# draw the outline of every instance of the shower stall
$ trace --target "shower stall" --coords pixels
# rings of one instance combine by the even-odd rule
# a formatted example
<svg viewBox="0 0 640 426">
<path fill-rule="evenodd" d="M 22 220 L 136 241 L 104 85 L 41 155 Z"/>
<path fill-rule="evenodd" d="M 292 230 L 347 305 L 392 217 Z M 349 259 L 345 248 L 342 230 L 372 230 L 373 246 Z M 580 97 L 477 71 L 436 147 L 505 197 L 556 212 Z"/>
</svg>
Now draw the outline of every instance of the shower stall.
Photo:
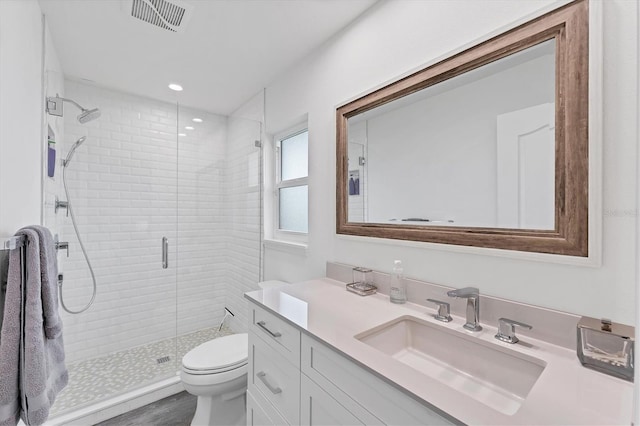
<svg viewBox="0 0 640 426">
<path fill-rule="evenodd" d="M 80 315 L 61 311 L 70 384 L 58 397 L 51 414 L 54 420 L 84 409 L 103 410 L 117 400 L 126 400 L 154 388 L 176 389 L 181 358 L 190 349 L 217 336 L 246 331 L 247 321 L 243 293 L 257 288 L 261 267 L 261 124 L 262 93 L 249 103 L 251 115 L 240 112 L 223 116 L 100 87 L 73 80 L 64 80 L 59 73 L 48 72 L 45 83 L 48 96 L 58 92 L 78 104 L 100 109 L 101 117 L 88 121 L 78 120 L 70 107 L 62 117 L 47 114 L 45 123 L 50 148 L 53 140 L 59 159 L 73 154 L 73 160 L 64 164 L 56 160 L 52 177 L 44 176 L 44 222 L 62 242 L 68 242 L 69 252 L 59 251 L 60 291 L 70 312 L 81 310 L 92 299 L 93 279 L 70 217 L 65 216 L 71 210 L 94 271 L 97 290 L 94 303 Z M 219 329 L 227 307 L 234 315 Z M 61 184 L 65 172 L 67 194 Z"/>
</svg>

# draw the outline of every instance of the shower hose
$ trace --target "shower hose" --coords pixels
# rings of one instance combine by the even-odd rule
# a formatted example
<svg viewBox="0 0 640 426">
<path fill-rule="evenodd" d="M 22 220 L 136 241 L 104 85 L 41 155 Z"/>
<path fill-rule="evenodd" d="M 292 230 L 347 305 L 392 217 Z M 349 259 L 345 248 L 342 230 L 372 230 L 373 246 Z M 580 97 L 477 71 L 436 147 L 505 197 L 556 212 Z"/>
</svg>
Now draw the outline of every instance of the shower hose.
<svg viewBox="0 0 640 426">
<path fill-rule="evenodd" d="M 62 176 L 63 174 L 63 185 L 68 205 L 67 210 L 71 218 L 74 230 L 91 275 L 93 286 L 93 290 L 91 298 L 87 305 L 78 310 L 69 309 L 65 304 L 63 294 L 62 285 L 62 280 L 60 280 L 58 284 L 59 288 L 59 296 L 61 305 L 65 311 L 71 314 L 79 314 L 87 310 L 93 303 L 96 297 L 97 287 L 95 275 L 89 258 L 87 254 L 86 249 L 82 241 L 80 233 L 79 233 L 67 185 L 66 176 L 67 163 L 63 165 Z"/>
</svg>

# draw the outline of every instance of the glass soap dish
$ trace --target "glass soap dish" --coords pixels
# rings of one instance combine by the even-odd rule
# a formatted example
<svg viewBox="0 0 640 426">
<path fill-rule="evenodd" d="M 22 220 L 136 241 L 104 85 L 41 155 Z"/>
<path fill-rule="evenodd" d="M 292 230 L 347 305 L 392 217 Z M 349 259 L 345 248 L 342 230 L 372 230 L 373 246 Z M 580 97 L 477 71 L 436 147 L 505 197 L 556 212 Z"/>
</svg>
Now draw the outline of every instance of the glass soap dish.
<svg viewBox="0 0 640 426">
<path fill-rule="evenodd" d="M 634 380 L 634 340 L 635 332 L 634 327 L 621 324 L 613 323 L 606 319 L 599 320 L 595 318 L 582 317 L 577 326 L 577 337 L 578 341 L 577 350 L 578 357 L 583 366 L 617 377 L 630 381 Z"/>
<path fill-rule="evenodd" d="M 372 274 L 372 270 L 367 268 L 359 267 L 354 267 L 352 271 L 352 276 L 353 282 L 346 284 L 346 290 L 352 292 L 361 296 L 365 296 L 377 293 L 377 287 L 373 283 Z"/>
</svg>

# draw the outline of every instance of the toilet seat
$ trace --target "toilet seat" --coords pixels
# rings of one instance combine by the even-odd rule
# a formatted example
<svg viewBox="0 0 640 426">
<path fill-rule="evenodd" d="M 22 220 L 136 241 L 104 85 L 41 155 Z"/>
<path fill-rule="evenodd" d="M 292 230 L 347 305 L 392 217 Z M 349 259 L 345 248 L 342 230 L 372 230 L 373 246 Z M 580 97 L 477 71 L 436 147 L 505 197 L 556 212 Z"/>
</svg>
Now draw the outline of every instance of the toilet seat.
<svg viewBox="0 0 640 426">
<path fill-rule="evenodd" d="M 223 372 L 218 372 L 209 374 L 202 372 L 194 374 L 187 370 L 183 369 L 180 373 L 181 380 L 185 385 L 210 387 L 216 385 L 221 385 L 242 379 L 246 380 L 248 372 L 248 365 L 245 364 L 235 369 Z"/>
<path fill-rule="evenodd" d="M 182 371 L 188 374 L 197 375 L 208 375 L 217 374 L 239 370 L 235 373 L 239 375 L 243 374 L 242 367 L 247 365 L 248 359 L 248 335 L 244 333 L 221 337 L 204 343 L 194 348 L 185 355 L 182 360 Z"/>
</svg>

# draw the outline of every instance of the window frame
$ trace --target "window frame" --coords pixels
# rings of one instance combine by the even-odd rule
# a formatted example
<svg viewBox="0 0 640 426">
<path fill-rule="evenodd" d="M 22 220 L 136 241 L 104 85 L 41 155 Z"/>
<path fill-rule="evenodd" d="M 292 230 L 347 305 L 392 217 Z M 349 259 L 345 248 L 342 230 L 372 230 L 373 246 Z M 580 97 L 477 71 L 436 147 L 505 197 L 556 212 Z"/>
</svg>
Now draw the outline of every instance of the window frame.
<svg viewBox="0 0 640 426">
<path fill-rule="evenodd" d="M 309 133 L 308 123 L 305 121 L 276 134 L 273 139 L 274 155 L 274 192 L 273 196 L 274 202 L 274 208 L 273 235 L 278 240 L 289 241 L 301 243 L 307 242 L 309 230 L 309 170 L 308 165 L 309 151 L 309 138 L 307 135 L 307 174 L 305 177 L 283 180 L 281 175 L 282 167 L 282 154 L 281 145 L 282 141 L 296 136 L 305 132 Z M 298 187 L 299 186 L 307 186 L 307 231 L 305 232 L 281 229 L 280 224 L 280 190 L 284 188 Z"/>
</svg>

